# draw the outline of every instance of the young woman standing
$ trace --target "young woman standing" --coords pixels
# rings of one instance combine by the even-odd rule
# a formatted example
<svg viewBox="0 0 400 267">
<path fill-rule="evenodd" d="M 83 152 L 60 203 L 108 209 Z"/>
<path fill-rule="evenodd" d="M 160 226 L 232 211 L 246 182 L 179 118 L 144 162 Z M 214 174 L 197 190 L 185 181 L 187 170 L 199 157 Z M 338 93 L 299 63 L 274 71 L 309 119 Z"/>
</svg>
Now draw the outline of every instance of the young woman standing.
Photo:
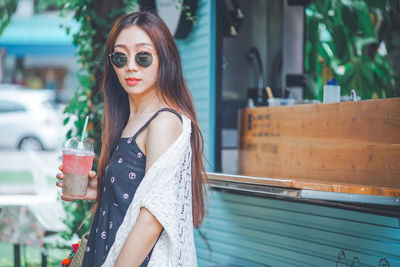
<svg viewBox="0 0 400 267">
<path fill-rule="evenodd" d="M 90 180 L 86 200 L 96 200 L 97 207 L 92 224 L 83 264 L 85 266 L 197 266 L 197 261 L 192 229 L 200 225 L 204 216 L 203 189 L 207 179 L 202 161 L 203 151 L 203 140 L 199 129 L 191 96 L 183 77 L 180 58 L 174 39 L 164 22 L 154 14 L 147 12 L 135 12 L 119 18 L 113 26 L 108 37 L 105 50 L 106 60 L 103 82 L 104 98 L 104 132 L 102 142 L 102 149 L 97 176 L 93 170 L 89 175 Z M 63 179 L 63 174 L 59 173 L 56 178 Z M 62 188 L 62 181 L 57 184 Z M 62 197 L 66 201 L 73 200 Z"/>
</svg>

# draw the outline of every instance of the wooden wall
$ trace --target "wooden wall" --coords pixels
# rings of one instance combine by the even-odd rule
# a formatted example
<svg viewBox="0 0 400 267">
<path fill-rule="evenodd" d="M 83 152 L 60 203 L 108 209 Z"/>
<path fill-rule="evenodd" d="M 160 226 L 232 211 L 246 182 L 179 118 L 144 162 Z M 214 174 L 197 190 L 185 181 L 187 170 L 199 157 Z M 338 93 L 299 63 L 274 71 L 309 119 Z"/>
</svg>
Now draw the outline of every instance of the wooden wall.
<svg viewBox="0 0 400 267">
<path fill-rule="evenodd" d="M 200 230 L 196 230 L 195 235 L 199 266 L 203 267 L 221 264 L 236 266 L 277 266 L 281 267 L 304 266 L 400 266 L 400 219 L 359 212 L 296 202 L 251 196 L 214 190 L 213 195 L 209 195 L 209 206 L 206 218 Z M 389 265 L 382 265 L 386 261 Z"/>
<path fill-rule="evenodd" d="M 342 183 L 400 188 L 400 98 L 375 100 L 339 103 L 303 105 L 280 107 L 266 107 L 250 109 L 243 109 L 241 113 L 239 165 L 239 173 L 252 176 L 274 177 L 315 180 Z"/>
<path fill-rule="evenodd" d="M 181 55 L 184 77 L 193 96 L 196 110 L 201 130 L 204 138 L 205 146 L 205 155 L 207 159 L 205 162 L 208 172 L 214 170 L 215 138 L 215 70 L 215 6 L 215 2 L 206 0 L 198 0 L 199 6 L 196 14 L 197 22 L 189 36 L 183 40 L 177 40 L 178 47 Z"/>
</svg>

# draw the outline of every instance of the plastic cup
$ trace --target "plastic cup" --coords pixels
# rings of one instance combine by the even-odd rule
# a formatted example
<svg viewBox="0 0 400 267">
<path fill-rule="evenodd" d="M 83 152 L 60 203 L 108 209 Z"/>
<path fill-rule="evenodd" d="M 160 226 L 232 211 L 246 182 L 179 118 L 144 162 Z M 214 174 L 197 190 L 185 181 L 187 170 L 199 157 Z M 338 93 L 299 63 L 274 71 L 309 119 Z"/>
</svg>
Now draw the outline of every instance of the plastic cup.
<svg viewBox="0 0 400 267">
<path fill-rule="evenodd" d="M 81 199 L 85 198 L 88 186 L 89 181 L 88 174 L 92 168 L 93 160 L 95 155 L 93 149 L 93 144 L 87 139 L 83 139 L 76 137 L 67 140 L 62 150 L 63 154 L 63 170 L 64 176 L 63 183 L 62 192 L 64 196 L 76 199 Z"/>
</svg>

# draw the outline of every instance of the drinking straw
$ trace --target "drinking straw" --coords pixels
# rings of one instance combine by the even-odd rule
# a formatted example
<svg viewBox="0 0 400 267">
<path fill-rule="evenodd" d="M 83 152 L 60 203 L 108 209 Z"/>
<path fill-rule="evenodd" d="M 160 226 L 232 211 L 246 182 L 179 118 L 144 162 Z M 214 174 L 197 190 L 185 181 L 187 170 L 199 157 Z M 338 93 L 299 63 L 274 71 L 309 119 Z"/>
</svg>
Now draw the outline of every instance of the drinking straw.
<svg viewBox="0 0 400 267">
<path fill-rule="evenodd" d="M 84 149 L 84 139 L 86 134 L 86 130 L 89 118 L 89 116 L 86 116 L 84 126 L 82 132 L 81 139 L 78 145 L 78 149 Z"/>
<path fill-rule="evenodd" d="M 89 116 L 86 116 L 84 126 L 82 132 L 81 139 L 82 144 L 83 142 L 86 134 L 86 130 L 88 122 Z"/>
</svg>

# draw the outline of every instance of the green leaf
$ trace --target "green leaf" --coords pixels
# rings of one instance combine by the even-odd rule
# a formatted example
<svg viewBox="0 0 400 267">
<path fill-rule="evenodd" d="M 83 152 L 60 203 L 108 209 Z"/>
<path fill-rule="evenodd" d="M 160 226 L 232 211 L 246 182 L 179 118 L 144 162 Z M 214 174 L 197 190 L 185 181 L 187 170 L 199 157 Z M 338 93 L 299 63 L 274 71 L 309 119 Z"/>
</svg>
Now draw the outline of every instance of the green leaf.
<svg viewBox="0 0 400 267">
<path fill-rule="evenodd" d="M 350 52 L 348 51 L 348 47 L 346 44 L 348 43 L 348 39 L 345 32 L 343 25 L 339 24 L 341 25 L 336 25 L 332 27 L 332 31 L 333 41 L 335 49 L 335 55 L 339 58 L 340 58 L 347 61 L 350 56 Z"/>
<path fill-rule="evenodd" d="M 356 51 L 357 56 L 362 56 L 363 48 L 368 45 L 375 43 L 379 42 L 378 41 L 376 37 L 372 37 L 366 36 L 368 37 L 363 37 L 355 36 L 352 41 L 353 41 L 354 45 L 355 45 Z"/>
<path fill-rule="evenodd" d="M 10 23 L 12 16 L 15 12 L 17 8 L 18 0 L 2 0 L 3 3 L 0 4 L 0 37 L 1 35 L 8 24 Z"/>
<path fill-rule="evenodd" d="M 65 118 L 63 122 L 64 125 L 68 124 L 68 123 L 70 119 L 69 115 L 68 117 Z"/>
<path fill-rule="evenodd" d="M 383 10 L 386 8 L 386 1 L 378 0 L 364 0 L 364 1 L 369 8 L 373 8 L 371 7 L 377 8 Z"/>
<path fill-rule="evenodd" d="M 348 34 L 348 35 L 352 36 L 357 33 L 358 29 L 358 20 L 356 19 L 357 15 L 356 9 L 354 7 L 351 0 L 351 4 L 342 5 L 344 6 L 343 7 L 342 14 L 343 14 L 342 18 L 344 26 L 343 30 L 346 30 Z"/>
<path fill-rule="evenodd" d="M 360 62 L 359 68 L 360 68 L 362 72 L 364 77 L 365 77 L 367 82 L 371 85 L 373 85 L 374 81 L 374 74 L 372 69 L 372 65 L 371 62 L 367 62 L 370 60 L 364 60 Z"/>
<path fill-rule="evenodd" d="M 360 0 L 355 0 L 354 5 L 357 11 L 358 21 L 360 28 L 365 35 L 367 36 L 374 37 L 376 38 L 376 34 L 369 15 L 370 13 L 368 7 L 364 1 Z"/>
<path fill-rule="evenodd" d="M 327 42 L 322 42 L 321 44 L 321 48 L 320 50 L 321 56 L 329 62 L 334 56 L 334 54 L 330 46 Z"/>
</svg>

